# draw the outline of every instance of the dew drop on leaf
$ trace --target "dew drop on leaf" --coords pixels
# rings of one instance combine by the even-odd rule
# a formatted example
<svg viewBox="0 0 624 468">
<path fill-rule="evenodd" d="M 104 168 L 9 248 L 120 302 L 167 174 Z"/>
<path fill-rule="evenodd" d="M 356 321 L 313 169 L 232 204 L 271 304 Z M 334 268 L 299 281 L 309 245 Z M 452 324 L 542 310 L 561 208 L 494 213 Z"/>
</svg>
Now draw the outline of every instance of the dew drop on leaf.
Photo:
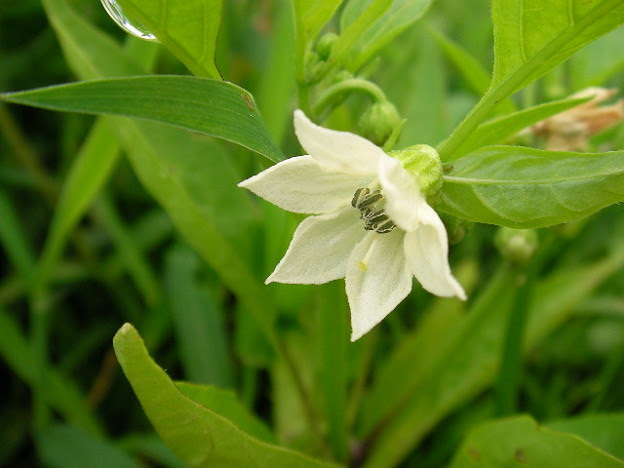
<svg viewBox="0 0 624 468">
<path fill-rule="evenodd" d="M 147 30 L 141 25 L 136 23 L 132 24 L 125 15 L 121 7 L 116 0 L 101 0 L 102 5 L 108 14 L 114 21 L 115 23 L 125 31 L 130 34 L 144 40 L 157 42 L 156 36 Z"/>
</svg>

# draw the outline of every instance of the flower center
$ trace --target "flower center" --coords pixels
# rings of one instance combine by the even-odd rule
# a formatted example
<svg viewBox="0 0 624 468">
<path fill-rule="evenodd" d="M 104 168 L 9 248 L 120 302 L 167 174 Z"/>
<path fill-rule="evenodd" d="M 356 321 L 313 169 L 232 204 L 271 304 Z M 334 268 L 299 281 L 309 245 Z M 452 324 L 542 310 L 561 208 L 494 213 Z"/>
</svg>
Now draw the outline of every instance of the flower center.
<svg viewBox="0 0 624 468">
<path fill-rule="evenodd" d="M 364 220 L 364 229 L 373 231 L 382 234 L 391 232 L 397 225 L 387 216 L 382 208 L 377 209 L 378 203 L 382 201 L 384 197 L 379 190 L 372 191 L 366 187 L 356 189 L 351 203 L 353 207 L 360 211 L 360 219 Z"/>
</svg>

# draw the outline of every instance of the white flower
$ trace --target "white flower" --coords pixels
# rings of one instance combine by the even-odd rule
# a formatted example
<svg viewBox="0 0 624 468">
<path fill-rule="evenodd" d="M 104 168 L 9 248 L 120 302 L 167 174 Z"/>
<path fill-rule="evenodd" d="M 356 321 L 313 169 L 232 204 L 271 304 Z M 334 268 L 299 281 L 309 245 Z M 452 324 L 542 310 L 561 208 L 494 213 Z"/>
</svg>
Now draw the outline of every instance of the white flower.
<svg viewBox="0 0 624 468">
<path fill-rule="evenodd" d="M 403 167 L 400 161 L 389 156 L 371 142 L 355 134 L 326 129 L 313 124 L 299 109 L 294 116 L 295 132 L 302 146 L 309 154 L 288 159 L 238 184 L 272 203 L 290 212 L 314 214 L 300 223 L 285 255 L 266 281 L 295 284 L 320 284 L 345 277 L 347 295 L 351 311 L 352 342 L 369 331 L 396 307 L 411 292 L 413 275 L 427 291 L 440 296 L 465 298 L 465 293 L 451 273 L 448 261 L 448 241 L 444 225 L 434 210 L 429 206 L 416 181 Z"/>
</svg>

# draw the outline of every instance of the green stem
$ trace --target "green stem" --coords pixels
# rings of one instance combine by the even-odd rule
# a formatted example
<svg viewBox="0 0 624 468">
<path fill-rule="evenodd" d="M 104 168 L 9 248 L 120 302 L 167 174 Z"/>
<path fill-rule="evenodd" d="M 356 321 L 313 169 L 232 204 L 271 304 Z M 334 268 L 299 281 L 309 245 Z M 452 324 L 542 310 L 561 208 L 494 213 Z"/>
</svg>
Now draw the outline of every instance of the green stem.
<svg viewBox="0 0 624 468">
<path fill-rule="evenodd" d="M 438 145 L 437 149 L 442 161 L 450 161 L 456 159 L 454 153 L 476 128 L 486 119 L 506 95 L 500 92 L 503 88 L 499 87 L 493 92 L 488 91 L 448 138 Z"/>
<path fill-rule="evenodd" d="M 370 81 L 359 78 L 351 78 L 335 84 L 325 89 L 316 102 L 313 107 L 313 111 L 314 115 L 318 115 L 335 97 L 347 92 L 354 91 L 364 92 L 378 102 L 385 102 L 387 99 L 382 89 L 378 86 Z"/>
</svg>

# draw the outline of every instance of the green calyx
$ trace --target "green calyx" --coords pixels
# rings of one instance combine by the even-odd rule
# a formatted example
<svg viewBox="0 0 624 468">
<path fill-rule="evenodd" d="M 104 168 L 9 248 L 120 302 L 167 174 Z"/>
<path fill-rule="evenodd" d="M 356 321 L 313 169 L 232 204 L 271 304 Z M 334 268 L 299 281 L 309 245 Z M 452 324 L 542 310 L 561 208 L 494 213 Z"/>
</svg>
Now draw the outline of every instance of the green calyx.
<svg viewBox="0 0 624 468">
<path fill-rule="evenodd" d="M 441 160 L 437 152 L 433 147 L 423 144 L 419 144 L 400 150 L 390 151 L 389 156 L 399 160 L 403 166 L 417 181 L 422 192 L 429 198 L 435 197 L 442 187 L 443 181 L 443 172 Z"/>
</svg>

